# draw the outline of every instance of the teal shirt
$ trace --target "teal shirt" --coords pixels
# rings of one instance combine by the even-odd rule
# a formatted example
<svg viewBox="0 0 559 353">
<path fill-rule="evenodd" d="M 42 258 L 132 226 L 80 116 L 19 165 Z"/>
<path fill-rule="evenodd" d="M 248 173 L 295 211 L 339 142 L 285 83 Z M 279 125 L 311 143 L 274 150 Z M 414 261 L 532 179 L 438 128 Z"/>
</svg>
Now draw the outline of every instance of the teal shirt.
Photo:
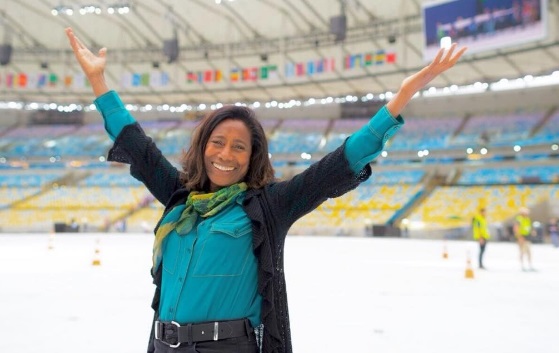
<svg viewBox="0 0 559 353">
<path fill-rule="evenodd" d="M 167 236 L 163 245 L 163 271 L 159 312 L 160 320 L 167 321 L 173 320 L 182 323 L 192 323 L 205 321 L 235 319 L 248 317 L 254 327 L 259 326 L 262 297 L 257 293 L 257 260 L 252 250 L 252 236 L 251 223 L 242 207 L 243 193 L 236 201 L 216 215 L 205 219 L 200 219 L 190 233 L 181 237 L 174 230 Z M 357 173 L 380 154 L 385 143 L 404 123 L 402 116 L 394 118 L 384 106 L 368 123 L 346 140 L 345 154 L 353 171 Z M 111 91 L 95 99 L 95 105 L 104 118 L 106 131 L 114 142 L 124 126 L 134 123 L 134 119 L 126 109 L 116 92 Z"/>
<path fill-rule="evenodd" d="M 162 265 L 163 269 L 159 314 L 162 321 L 173 321 L 181 323 L 191 323 L 235 319 L 248 317 L 254 328 L 260 324 L 260 313 L 262 298 L 257 292 L 257 260 L 252 250 L 252 233 L 251 222 L 242 208 L 244 193 L 237 197 L 236 201 L 214 216 L 199 220 L 193 230 L 183 237 L 173 230 L 164 240 Z"/>
</svg>

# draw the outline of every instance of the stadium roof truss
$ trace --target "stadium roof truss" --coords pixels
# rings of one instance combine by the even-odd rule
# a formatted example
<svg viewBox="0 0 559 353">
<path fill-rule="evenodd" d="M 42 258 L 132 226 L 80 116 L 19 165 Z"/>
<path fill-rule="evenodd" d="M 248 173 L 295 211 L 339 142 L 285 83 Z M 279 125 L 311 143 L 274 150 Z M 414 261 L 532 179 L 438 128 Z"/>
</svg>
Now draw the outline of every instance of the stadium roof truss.
<svg viewBox="0 0 559 353">
<path fill-rule="evenodd" d="M 13 47 L 10 63 L 0 67 L 0 74 L 16 73 L 55 72 L 59 77 L 79 75 L 80 70 L 72 55 L 63 28 L 70 26 L 89 47 L 96 51 L 103 46 L 108 48 L 107 76 L 111 86 L 119 90 L 127 102 L 139 104 L 237 102 L 301 99 L 316 97 L 375 94 L 397 90 L 402 79 L 423 66 L 422 6 L 425 0 L 282 0 L 113 0 L 4 0 L 0 5 L 0 41 Z M 434 86 L 460 85 L 550 73 L 559 69 L 559 0 L 548 0 L 548 35 L 544 39 L 508 48 L 467 55 L 452 72 L 443 75 L 433 82 Z M 4 100 L 50 102 L 91 102 L 91 89 L 73 84 L 54 88 L 44 87 L 21 89 L 6 88 L 0 80 L 0 93 Z M 343 69 L 343 60 L 349 54 L 394 51 L 398 58 L 389 65 L 363 66 L 353 70 Z M 327 74 L 286 77 L 283 71 L 286 63 L 303 63 L 324 58 L 335 58 L 336 64 Z M 229 76 L 232 68 L 260 68 L 268 65 L 275 66 L 280 73 L 273 79 L 233 83 Z M 127 85 L 122 82 L 133 73 L 153 75 L 154 72 L 167 72 L 170 81 L 164 85 Z M 331 29 L 331 19 L 343 15 L 347 18 L 347 27 L 344 40 L 337 40 Z M 223 78 L 219 83 L 215 79 L 188 82 L 188 72 L 203 73 L 220 71 Z M 163 51 L 164 44 L 174 40 L 178 46 L 178 56 L 173 58 Z M 87 8 L 93 12 L 80 15 Z M 71 16 L 66 13 L 69 8 L 74 12 Z"/>
</svg>

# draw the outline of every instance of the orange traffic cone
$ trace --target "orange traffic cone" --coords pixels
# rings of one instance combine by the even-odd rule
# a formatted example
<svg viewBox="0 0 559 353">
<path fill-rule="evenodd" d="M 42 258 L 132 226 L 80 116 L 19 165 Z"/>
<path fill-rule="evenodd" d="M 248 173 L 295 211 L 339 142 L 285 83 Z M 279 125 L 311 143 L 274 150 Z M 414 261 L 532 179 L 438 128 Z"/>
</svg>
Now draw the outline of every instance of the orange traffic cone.
<svg viewBox="0 0 559 353">
<path fill-rule="evenodd" d="M 98 237 L 96 240 L 96 245 L 94 253 L 94 257 L 92 263 L 93 266 L 99 266 L 101 265 L 100 256 L 100 240 Z"/>
<path fill-rule="evenodd" d="M 465 278 L 468 279 L 473 279 L 474 277 L 474 272 L 471 265 L 470 255 L 468 251 L 467 258 L 467 263 L 465 273 Z"/>
</svg>

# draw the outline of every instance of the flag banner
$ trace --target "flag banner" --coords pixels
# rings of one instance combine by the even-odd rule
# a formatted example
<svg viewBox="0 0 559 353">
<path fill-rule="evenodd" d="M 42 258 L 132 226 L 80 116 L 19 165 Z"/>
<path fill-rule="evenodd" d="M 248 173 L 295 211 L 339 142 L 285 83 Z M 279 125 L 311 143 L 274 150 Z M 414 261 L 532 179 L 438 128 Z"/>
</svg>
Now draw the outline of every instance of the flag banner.
<svg viewBox="0 0 559 353">
<path fill-rule="evenodd" d="M 258 69 L 257 67 L 254 67 L 250 68 L 250 77 L 251 81 L 256 81 L 258 78 Z"/>
<path fill-rule="evenodd" d="M 197 76 L 195 72 L 189 71 L 188 71 L 186 76 L 188 84 L 189 83 L 196 83 L 197 81 Z"/>
<path fill-rule="evenodd" d="M 264 66 L 260 68 L 260 74 L 259 78 L 262 79 L 268 79 L 269 74 L 268 67 L 269 66 Z"/>
<path fill-rule="evenodd" d="M 285 64 L 285 78 L 307 76 L 312 76 L 324 73 L 331 72 L 335 71 L 335 60 L 331 57 L 323 58 L 315 59 L 304 62 L 297 62 L 289 63 Z M 344 65 L 349 64 L 349 61 L 345 62 L 344 60 Z"/>
<path fill-rule="evenodd" d="M 318 60 L 317 60 L 315 65 L 317 74 L 318 73 L 320 73 L 324 72 L 324 60 L 320 59 Z"/>
<path fill-rule="evenodd" d="M 307 64 L 307 74 L 310 75 L 314 75 L 315 73 L 315 65 L 314 61 L 308 61 Z"/>
<path fill-rule="evenodd" d="M 362 57 L 364 55 L 360 54 L 355 54 L 353 57 L 353 67 L 361 67 L 363 66 Z"/>
<path fill-rule="evenodd" d="M 57 85 L 58 83 L 58 75 L 54 74 L 56 73 L 51 73 L 49 76 L 49 86 L 53 87 Z"/>
<path fill-rule="evenodd" d="M 230 81 L 233 82 L 238 82 L 240 78 L 240 69 L 238 68 L 232 68 L 230 71 Z"/>
<path fill-rule="evenodd" d="M 287 78 L 294 77 L 295 75 L 295 64 L 293 63 L 289 63 L 285 64 L 285 77 Z"/>
<path fill-rule="evenodd" d="M 242 71 L 242 81 L 248 81 L 250 77 L 250 72 L 248 68 L 244 68 Z"/>
<path fill-rule="evenodd" d="M 75 88 L 84 88 L 86 79 L 85 80 L 85 75 L 80 73 L 81 74 L 78 74 L 74 75 L 73 86 Z"/>
<path fill-rule="evenodd" d="M 65 77 L 64 75 L 64 87 L 68 88 L 74 85 L 74 77 L 70 75 L 66 75 Z"/>
<path fill-rule="evenodd" d="M 149 79 L 149 85 L 152 87 L 159 87 L 161 86 L 161 82 L 160 77 L 161 77 L 161 73 L 157 71 L 154 71 L 149 74 L 150 78 Z"/>
<path fill-rule="evenodd" d="M 160 81 L 162 86 L 166 86 L 169 85 L 170 81 L 168 72 L 162 71 Z"/>
<path fill-rule="evenodd" d="M 277 79 L 279 77 L 278 74 L 278 69 L 277 65 L 268 65 L 268 79 L 273 80 Z"/>
<path fill-rule="evenodd" d="M 335 59 L 332 57 L 324 59 L 325 70 L 323 71 L 328 72 L 334 72 L 335 70 Z"/>
<path fill-rule="evenodd" d="M 220 69 L 216 69 L 218 70 L 215 70 L 215 74 L 214 79 L 215 82 L 221 82 L 223 79 L 223 74 L 221 70 Z"/>
<path fill-rule="evenodd" d="M 6 76 L 6 87 L 11 88 L 13 87 L 13 74 L 9 73 Z"/>
<path fill-rule="evenodd" d="M 46 74 L 40 74 L 38 77 L 37 83 L 37 87 L 40 88 L 42 88 L 46 86 L 47 84 L 47 78 Z"/>
<path fill-rule="evenodd" d="M 344 57 L 344 70 L 350 70 L 356 68 L 364 68 L 372 66 L 380 66 L 386 64 L 392 64 L 396 63 L 396 53 L 392 50 L 380 49 L 375 51 L 355 54 L 349 54 Z"/>
<path fill-rule="evenodd" d="M 376 52 L 374 57 L 375 65 L 380 65 L 384 64 L 385 60 L 385 52 L 384 50 L 380 50 Z"/>
<path fill-rule="evenodd" d="M 305 64 L 303 63 L 296 63 L 295 68 L 296 66 L 296 76 L 304 76 L 305 74 Z"/>
<path fill-rule="evenodd" d="M 24 88 L 28 85 L 27 84 L 28 79 L 27 74 L 23 73 L 19 73 L 18 78 L 18 86 L 22 88 Z"/>
<path fill-rule="evenodd" d="M 132 82 L 131 82 L 134 87 L 140 86 L 141 80 L 141 75 L 138 73 L 133 73 L 132 76 Z"/>
<path fill-rule="evenodd" d="M 39 74 L 35 73 L 31 73 L 33 74 L 28 74 L 27 81 L 27 87 L 32 88 L 39 88 L 38 85 L 38 78 Z"/>
<path fill-rule="evenodd" d="M 140 82 L 142 86 L 150 86 L 150 74 L 148 73 L 144 73 L 140 75 L 142 76 L 141 77 Z"/>
</svg>

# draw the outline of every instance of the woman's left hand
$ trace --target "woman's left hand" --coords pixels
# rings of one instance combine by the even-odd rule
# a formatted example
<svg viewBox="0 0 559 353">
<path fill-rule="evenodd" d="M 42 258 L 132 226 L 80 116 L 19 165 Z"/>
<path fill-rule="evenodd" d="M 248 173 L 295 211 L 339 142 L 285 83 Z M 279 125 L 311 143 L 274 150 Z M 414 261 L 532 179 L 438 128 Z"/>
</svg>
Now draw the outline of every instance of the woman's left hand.
<svg viewBox="0 0 559 353">
<path fill-rule="evenodd" d="M 424 87 L 435 78 L 442 73 L 454 66 L 456 63 L 467 49 L 467 47 L 463 47 L 456 51 L 457 45 L 455 42 L 448 50 L 441 48 L 431 63 L 415 74 L 405 79 L 402 83 L 402 89 L 413 91 L 415 93 Z"/>
</svg>

